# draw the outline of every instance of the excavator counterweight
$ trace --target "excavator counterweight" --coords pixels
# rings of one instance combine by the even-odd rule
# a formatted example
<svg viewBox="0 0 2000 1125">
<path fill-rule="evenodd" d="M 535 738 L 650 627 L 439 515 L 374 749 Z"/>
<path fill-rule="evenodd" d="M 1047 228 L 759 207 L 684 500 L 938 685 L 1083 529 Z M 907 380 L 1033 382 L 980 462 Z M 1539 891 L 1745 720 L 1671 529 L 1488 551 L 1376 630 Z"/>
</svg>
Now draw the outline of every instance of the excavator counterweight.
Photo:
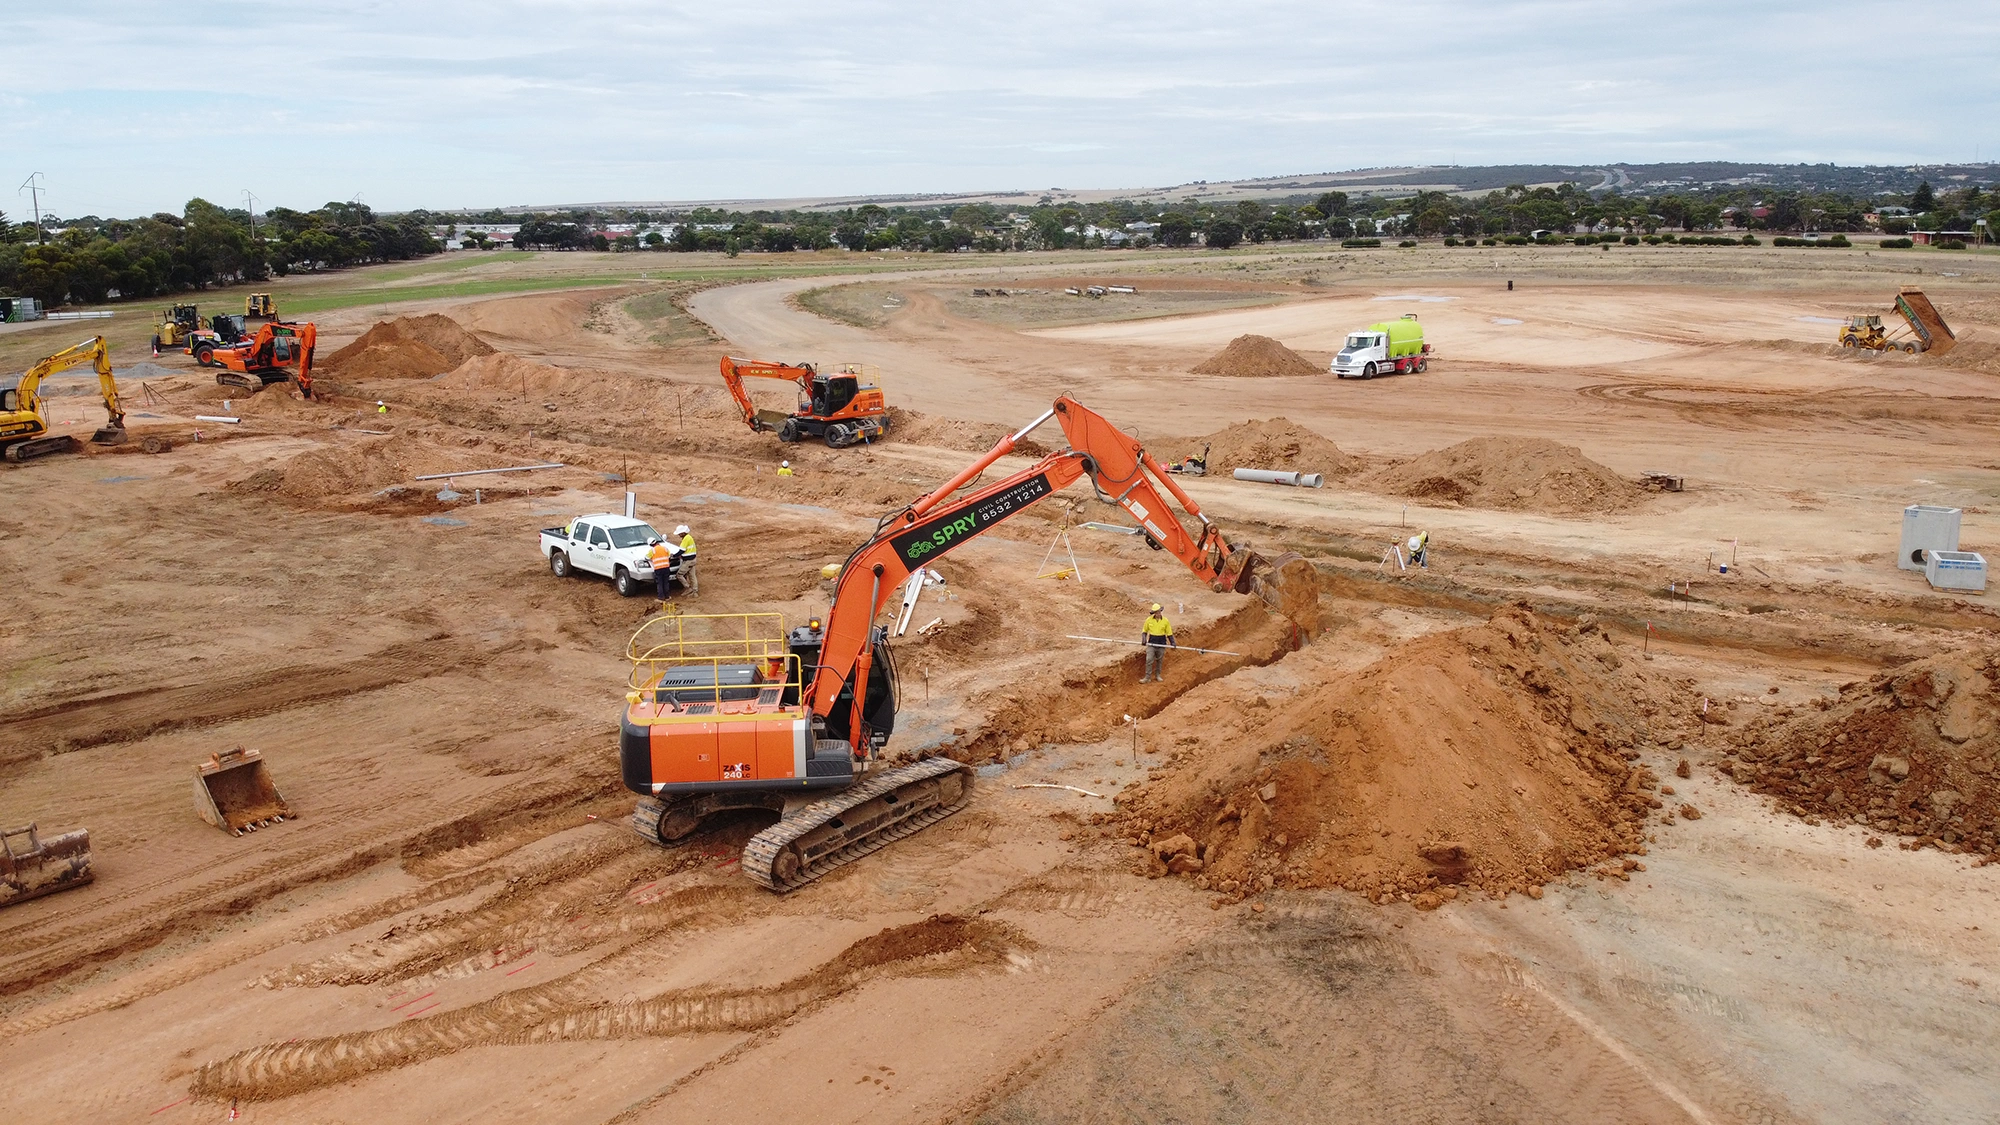
<svg viewBox="0 0 2000 1125">
<path fill-rule="evenodd" d="M 668 845 L 692 834 L 706 816 L 754 807 L 781 815 L 778 824 L 753 838 L 742 855 L 743 872 L 770 889 L 786 891 L 949 815 L 970 800 L 971 768 L 948 758 L 930 758 L 891 768 L 882 761 L 897 717 L 897 676 L 881 611 L 914 572 L 1066 487 L 1086 478 L 1100 500 L 1124 508 L 1153 548 L 1170 552 L 1211 589 L 1258 595 L 1308 637 L 1318 628 L 1318 576 L 1310 562 L 1294 554 L 1268 558 L 1228 540 L 1139 442 L 1066 395 L 1038 420 L 1007 438 L 938 488 L 884 519 L 840 569 L 827 617 L 789 631 L 775 615 L 663 616 L 643 624 L 627 651 L 633 665 L 619 745 L 624 785 L 642 795 L 633 824 L 648 839 Z M 1001 479 L 982 484 L 984 473 L 1051 418 L 1058 419 L 1071 446 Z"/>
</svg>

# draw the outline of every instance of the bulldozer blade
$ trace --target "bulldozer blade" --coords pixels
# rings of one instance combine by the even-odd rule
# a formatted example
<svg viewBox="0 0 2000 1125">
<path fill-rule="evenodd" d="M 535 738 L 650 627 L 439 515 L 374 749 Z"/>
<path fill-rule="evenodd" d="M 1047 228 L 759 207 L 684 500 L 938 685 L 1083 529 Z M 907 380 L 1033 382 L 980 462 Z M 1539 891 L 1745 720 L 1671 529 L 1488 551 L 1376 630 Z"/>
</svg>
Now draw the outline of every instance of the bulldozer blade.
<svg viewBox="0 0 2000 1125">
<path fill-rule="evenodd" d="M 1318 573 L 1309 560 L 1292 551 L 1268 557 L 1253 550 L 1241 549 L 1231 554 L 1222 571 L 1222 582 L 1235 592 L 1256 595 L 1275 612 L 1287 618 L 1307 637 L 1315 636 L 1320 626 L 1320 586 Z"/>
<path fill-rule="evenodd" d="M 205 821 L 236 835 L 290 819 L 294 815 L 272 780 L 268 768 L 258 751 L 238 747 L 229 751 L 211 755 L 210 760 L 195 767 L 194 796 L 197 811 Z"/>
<path fill-rule="evenodd" d="M 88 830 L 81 829 L 59 834 L 45 839 L 39 836 L 37 825 L 32 823 L 20 828 L 0 830 L 0 907 L 84 885 L 94 880 Z"/>
</svg>

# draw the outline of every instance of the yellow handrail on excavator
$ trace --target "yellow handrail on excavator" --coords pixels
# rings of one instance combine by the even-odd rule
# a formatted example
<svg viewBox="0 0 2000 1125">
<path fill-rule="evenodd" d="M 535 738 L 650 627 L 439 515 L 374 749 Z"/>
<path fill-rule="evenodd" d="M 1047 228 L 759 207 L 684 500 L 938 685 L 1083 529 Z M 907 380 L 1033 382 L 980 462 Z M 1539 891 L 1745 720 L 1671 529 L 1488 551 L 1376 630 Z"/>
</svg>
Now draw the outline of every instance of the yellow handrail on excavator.
<svg viewBox="0 0 2000 1125">
<path fill-rule="evenodd" d="M 6 460 L 17 463 L 44 454 L 74 450 L 76 443 L 70 435 L 51 435 L 40 385 L 47 377 L 88 363 L 94 366 L 110 421 L 92 436 L 94 444 L 118 444 L 126 440 L 123 411 L 103 336 L 97 336 L 41 360 L 17 380 L 0 384 L 0 444 Z"/>
</svg>

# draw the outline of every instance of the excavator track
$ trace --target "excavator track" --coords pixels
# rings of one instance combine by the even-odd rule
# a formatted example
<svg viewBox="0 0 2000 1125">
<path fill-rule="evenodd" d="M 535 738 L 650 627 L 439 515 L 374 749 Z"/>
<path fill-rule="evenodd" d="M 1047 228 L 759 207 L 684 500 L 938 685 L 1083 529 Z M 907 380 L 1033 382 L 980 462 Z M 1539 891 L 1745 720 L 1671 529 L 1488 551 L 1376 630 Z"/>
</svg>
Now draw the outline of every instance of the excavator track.
<svg viewBox="0 0 2000 1125">
<path fill-rule="evenodd" d="M 941 756 L 896 768 L 807 806 L 751 839 L 742 852 L 741 867 L 747 876 L 778 893 L 789 892 L 960 810 L 969 800 L 974 773 L 971 767 Z"/>
</svg>

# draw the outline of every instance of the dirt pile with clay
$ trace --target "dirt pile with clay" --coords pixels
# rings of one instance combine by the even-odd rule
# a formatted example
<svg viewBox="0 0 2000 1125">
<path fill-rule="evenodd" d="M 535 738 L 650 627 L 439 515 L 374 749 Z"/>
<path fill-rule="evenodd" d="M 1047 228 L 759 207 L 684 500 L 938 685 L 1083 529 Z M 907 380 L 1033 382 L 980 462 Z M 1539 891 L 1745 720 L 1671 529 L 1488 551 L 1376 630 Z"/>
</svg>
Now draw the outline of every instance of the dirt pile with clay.
<svg viewBox="0 0 2000 1125">
<path fill-rule="evenodd" d="M 438 313 L 379 322 L 351 343 L 323 359 L 322 368 L 347 380 L 369 380 L 430 378 L 450 371 L 476 356 L 492 355 L 496 350 L 451 319 Z"/>
<path fill-rule="evenodd" d="M 1580 449 L 1543 438 L 1491 436 L 1473 439 L 1377 470 L 1359 483 L 1375 490 L 1428 503 L 1570 515 L 1612 513 L 1631 507 L 1646 493 L 1611 469 L 1584 456 Z"/>
<path fill-rule="evenodd" d="M 1238 467 L 1320 473 L 1330 476 L 1343 476 L 1362 470 L 1367 462 L 1340 450 L 1333 442 L 1283 417 L 1237 423 L 1206 435 L 1189 438 L 1167 438 L 1147 442 L 1148 449 L 1163 462 L 1174 462 L 1208 448 L 1208 473 L 1226 475 Z"/>
<path fill-rule="evenodd" d="M 2000 854 L 2000 647 L 1987 646 L 1924 658 L 1843 687 L 1837 699 L 1822 699 L 1802 713 L 1787 707 L 1745 726 L 1731 749 L 1734 779 L 1776 798 L 1780 807 L 1810 822 L 1852 823 L 1909 838 L 1900 846 L 1982 854 L 1992 863 Z"/>
<path fill-rule="evenodd" d="M 1427 910 L 1468 891 L 1541 897 L 1543 884 L 1567 872 L 1594 867 L 1603 875 L 1628 878 L 1641 864 L 1647 820 L 1665 807 L 1657 777 L 1635 762 L 1640 744 L 1671 737 L 1676 685 L 1648 671 L 1587 616 L 1571 627 L 1513 605 L 1479 626 L 1420 638 L 1359 672 L 1336 672 L 1314 683 L 1312 648 L 1293 656 L 1307 685 L 1291 698 L 1204 696 L 1195 714 L 1171 716 L 1176 729 L 1211 732 L 1181 735 L 1166 767 L 1124 799 L 1119 821 L 1131 841 L 1147 847 L 1150 873 L 1183 875 L 1226 896 L 1239 897 L 1272 887 L 1342 887 L 1381 903 L 1402 899 Z"/>
<path fill-rule="evenodd" d="M 1225 348 L 1190 369 L 1192 373 L 1227 377 L 1254 378 L 1313 375 L 1321 372 L 1321 367 L 1293 351 L 1277 340 L 1262 335 L 1246 334 L 1233 339 Z"/>
</svg>

